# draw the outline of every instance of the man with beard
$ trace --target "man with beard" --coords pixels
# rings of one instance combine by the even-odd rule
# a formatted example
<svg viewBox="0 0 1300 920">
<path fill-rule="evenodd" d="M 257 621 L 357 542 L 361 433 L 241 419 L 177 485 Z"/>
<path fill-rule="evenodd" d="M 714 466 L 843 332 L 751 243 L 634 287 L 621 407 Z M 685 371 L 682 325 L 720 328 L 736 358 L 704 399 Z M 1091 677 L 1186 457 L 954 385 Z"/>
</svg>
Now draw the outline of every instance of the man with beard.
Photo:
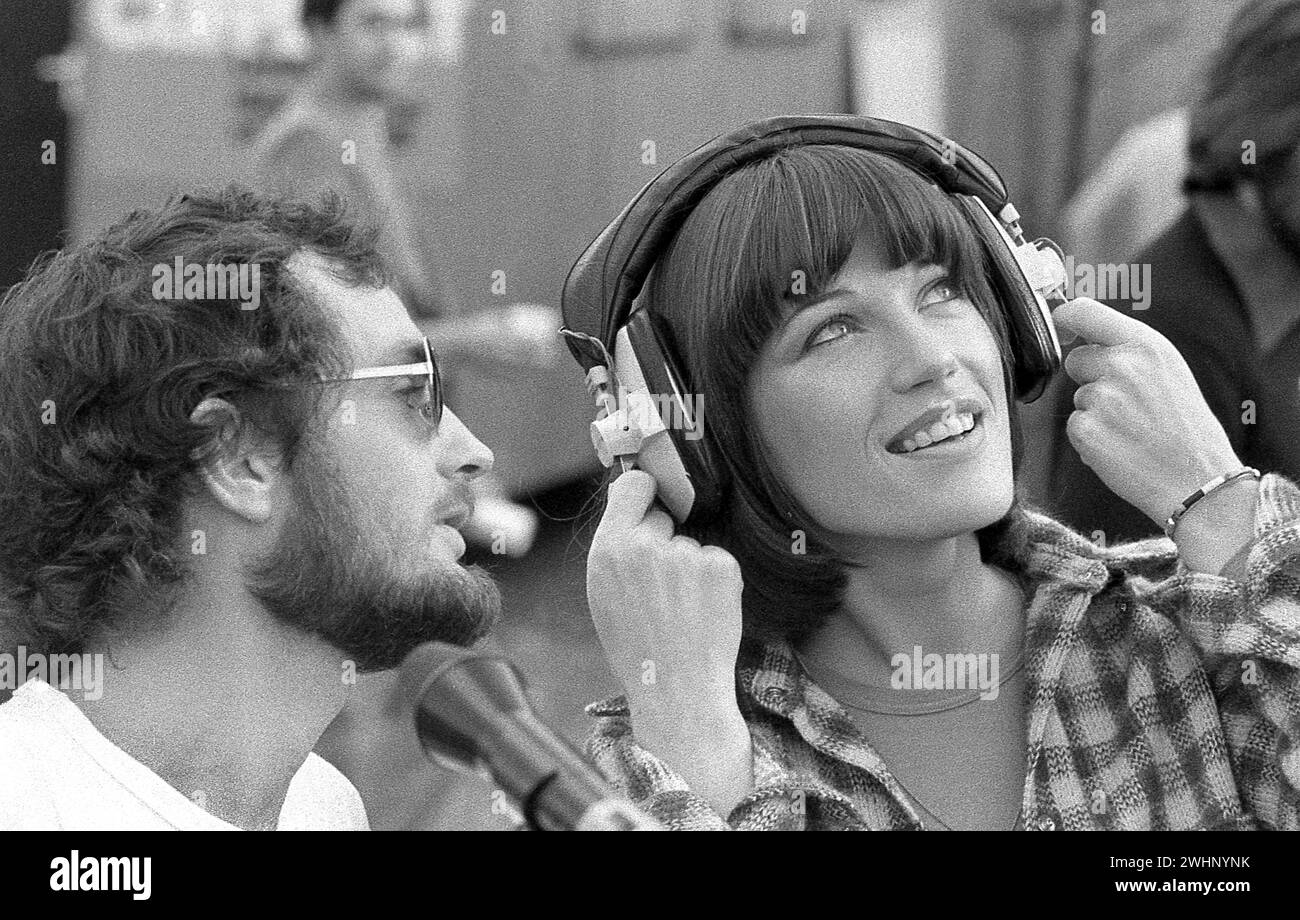
<svg viewBox="0 0 1300 920">
<path fill-rule="evenodd" d="M 1184 184 L 1189 203 L 1177 221 L 1133 259 L 1137 266 L 1150 266 L 1150 309 L 1130 313 L 1169 337 L 1188 363 L 1206 399 L 1244 464 L 1300 479 L 1300 3 L 1295 0 L 1253 0 L 1237 14 L 1211 64 L 1200 96 L 1191 109 L 1187 147 L 1189 170 Z M 1068 445 L 1063 426 L 1074 407 L 1074 386 L 1063 387 L 1054 414 L 1057 449 L 1046 499 L 1064 520 L 1089 534 L 1100 530 L 1110 543 L 1157 535 L 1160 529 L 1145 515 L 1111 493 Z M 1133 299 L 1108 301 L 1116 309 L 1131 312 Z"/>
<path fill-rule="evenodd" d="M 103 685 L 92 694 L 55 668 L 26 682 L 0 710 L 0 828 L 96 829 L 367 828 L 366 812 L 354 786 L 311 749 L 347 701 L 357 673 L 394 668 L 413 646 L 431 639 L 468 645 L 486 632 L 500 608 L 496 588 L 483 572 L 457 563 L 465 548 L 458 529 L 473 512 L 468 483 L 492 468 L 492 455 L 442 403 L 436 359 L 389 284 L 373 230 L 358 229 L 333 196 L 315 205 L 232 188 L 175 197 L 157 212 L 135 212 L 96 238 L 39 262 L 0 308 L 0 557 L 6 630 L 31 655 L 103 657 Z"/>
</svg>

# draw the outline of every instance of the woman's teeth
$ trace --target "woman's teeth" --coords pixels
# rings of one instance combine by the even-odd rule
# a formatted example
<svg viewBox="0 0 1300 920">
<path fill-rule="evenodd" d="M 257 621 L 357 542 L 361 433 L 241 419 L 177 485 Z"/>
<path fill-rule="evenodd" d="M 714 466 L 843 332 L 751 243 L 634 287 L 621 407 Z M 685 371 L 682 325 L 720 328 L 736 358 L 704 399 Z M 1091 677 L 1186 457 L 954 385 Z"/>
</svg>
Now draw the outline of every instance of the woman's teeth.
<svg viewBox="0 0 1300 920">
<path fill-rule="evenodd" d="M 973 414 L 966 413 L 949 416 L 916 433 L 914 437 L 904 440 L 902 447 L 905 454 L 950 438 L 959 436 L 973 429 L 975 422 Z"/>
</svg>

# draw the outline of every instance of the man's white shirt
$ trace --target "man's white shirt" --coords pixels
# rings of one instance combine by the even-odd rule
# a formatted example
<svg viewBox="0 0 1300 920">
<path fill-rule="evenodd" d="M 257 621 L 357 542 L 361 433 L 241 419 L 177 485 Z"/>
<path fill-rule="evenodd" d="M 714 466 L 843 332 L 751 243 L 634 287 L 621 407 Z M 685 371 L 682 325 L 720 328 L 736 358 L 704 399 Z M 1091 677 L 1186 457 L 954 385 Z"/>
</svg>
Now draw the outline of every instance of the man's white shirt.
<svg viewBox="0 0 1300 920">
<path fill-rule="evenodd" d="M 43 681 L 32 679 L 16 690 L 12 698 L 0 707 L 0 830 L 166 830 L 238 830 L 235 826 L 215 817 L 102 735 L 66 695 Z M 317 754 L 311 752 L 293 778 L 279 816 L 277 830 L 369 830 L 369 822 L 359 792 L 345 776 Z"/>
</svg>

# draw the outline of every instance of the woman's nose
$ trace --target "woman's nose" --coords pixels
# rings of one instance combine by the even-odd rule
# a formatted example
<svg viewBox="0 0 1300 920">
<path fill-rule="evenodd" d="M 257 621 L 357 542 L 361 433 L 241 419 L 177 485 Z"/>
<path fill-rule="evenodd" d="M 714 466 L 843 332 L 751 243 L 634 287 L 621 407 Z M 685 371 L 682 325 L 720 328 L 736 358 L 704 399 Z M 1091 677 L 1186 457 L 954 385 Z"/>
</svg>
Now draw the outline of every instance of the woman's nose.
<svg viewBox="0 0 1300 920">
<path fill-rule="evenodd" d="M 923 329 L 910 329 L 906 335 L 906 343 L 900 343 L 898 362 L 895 366 L 892 383 L 895 392 L 904 393 L 916 388 L 940 381 L 956 374 L 959 366 L 952 344 L 931 331 Z"/>
</svg>

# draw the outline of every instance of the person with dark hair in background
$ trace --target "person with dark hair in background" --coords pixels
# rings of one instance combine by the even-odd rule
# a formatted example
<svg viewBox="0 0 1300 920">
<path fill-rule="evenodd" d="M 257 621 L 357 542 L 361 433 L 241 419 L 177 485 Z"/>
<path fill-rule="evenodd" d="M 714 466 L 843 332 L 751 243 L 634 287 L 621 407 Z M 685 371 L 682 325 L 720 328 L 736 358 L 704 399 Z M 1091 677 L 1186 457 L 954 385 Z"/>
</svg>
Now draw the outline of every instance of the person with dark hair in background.
<svg viewBox="0 0 1300 920">
<path fill-rule="evenodd" d="M 485 573 L 457 562 L 466 547 L 458 531 L 473 511 L 469 483 L 491 469 L 493 456 L 443 404 L 436 358 L 389 283 L 374 231 L 357 228 L 335 195 L 313 204 L 234 188 L 176 196 L 158 211 L 137 211 L 96 237 L 37 263 L 0 308 L 0 584 L 6 585 L 4 633 L 34 656 L 80 655 L 107 661 L 94 693 L 59 680 L 28 679 L 0 709 L 0 829 L 366 829 L 368 816 L 355 787 L 311 749 L 348 700 L 357 674 L 394 668 L 414 646 L 432 639 L 467 645 L 485 634 L 499 612 L 499 593 Z"/>
<path fill-rule="evenodd" d="M 461 310 L 440 267 L 446 258 L 421 231 L 395 165 L 390 137 L 390 119 L 397 104 L 408 100 L 415 69 L 423 63 L 428 50 L 428 0 L 306 0 L 301 13 L 317 58 L 310 74 L 254 142 L 252 157 L 257 180 L 269 189 L 306 196 L 327 188 L 338 190 L 363 217 L 384 228 L 379 246 L 392 270 L 394 288 L 438 349 L 453 393 L 461 377 L 456 368 L 466 358 L 546 366 L 559 354 L 558 311 L 544 305 L 521 303 L 498 309 Z M 465 529 L 472 542 L 514 555 L 526 554 L 540 524 L 534 510 L 509 500 L 498 478 L 489 475 L 476 484 L 479 514 Z"/>
<path fill-rule="evenodd" d="M 1153 519 L 1164 521 L 1200 486 L 1224 478 L 1176 519 L 1172 541 L 1103 547 L 1018 501 L 1020 435 L 1007 304 L 992 282 L 993 258 L 954 199 L 907 165 L 874 151 L 811 141 L 781 146 L 759 156 L 714 149 L 711 162 L 735 163 L 685 210 L 671 202 L 660 205 L 682 221 L 663 244 L 637 302 L 679 361 L 682 389 L 710 407 L 701 440 L 727 474 L 718 510 L 675 534 L 672 517 L 654 506 L 656 481 L 639 469 L 616 477 L 588 557 L 588 592 L 593 620 L 623 697 L 594 704 L 590 753 L 631 799 L 673 829 L 1300 829 L 1300 766 L 1295 728 L 1300 717 L 1300 489 L 1282 477 L 1244 470 L 1174 347 L 1154 330 L 1093 300 L 1078 298 L 1054 311 L 1059 328 L 1090 343 L 1073 351 L 1064 369 L 1084 385 L 1068 432 L 1107 484 Z"/>
<path fill-rule="evenodd" d="M 1295 0 L 1254 0 L 1237 14 L 1212 62 L 1202 91 L 1191 109 L 1188 143 L 1187 207 L 1174 224 L 1133 258 L 1136 265 L 1150 265 L 1149 308 L 1133 313 L 1131 301 L 1109 300 L 1110 305 L 1156 328 L 1172 342 L 1187 361 L 1201 391 L 1244 463 L 1300 479 L 1300 3 Z M 1062 387 L 1053 417 L 1059 431 L 1045 500 L 1064 521 L 1088 533 L 1101 532 L 1111 542 L 1157 535 L 1160 529 L 1138 509 L 1113 493 L 1067 444 L 1062 431 L 1075 401 L 1075 387 Z"/>
</svg>

